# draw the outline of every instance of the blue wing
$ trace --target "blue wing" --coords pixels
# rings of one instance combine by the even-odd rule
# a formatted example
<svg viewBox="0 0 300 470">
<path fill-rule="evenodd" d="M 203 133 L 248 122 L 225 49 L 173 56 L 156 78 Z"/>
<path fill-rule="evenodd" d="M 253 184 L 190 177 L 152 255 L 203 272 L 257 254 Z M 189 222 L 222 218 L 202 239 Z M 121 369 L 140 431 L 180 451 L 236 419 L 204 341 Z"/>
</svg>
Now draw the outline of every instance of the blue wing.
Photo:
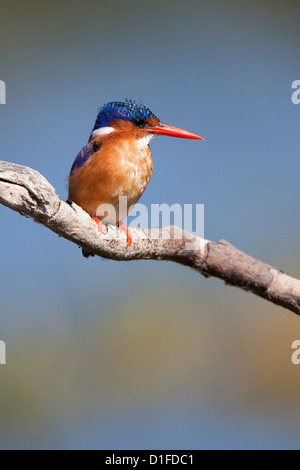
<svg viewBox="0 0 300 470">
<path fill-rule="evenodd" d="M 99 150 L 99 146 L 97 145 L 93 142 L 90 142 L 82 148 L 76 157 L 72 166 L 71 171 L 71 172 L 79 168 L 84 165 L 84 163 L 88 160 L 90 156 L 98 150 Z"/>
</svg>

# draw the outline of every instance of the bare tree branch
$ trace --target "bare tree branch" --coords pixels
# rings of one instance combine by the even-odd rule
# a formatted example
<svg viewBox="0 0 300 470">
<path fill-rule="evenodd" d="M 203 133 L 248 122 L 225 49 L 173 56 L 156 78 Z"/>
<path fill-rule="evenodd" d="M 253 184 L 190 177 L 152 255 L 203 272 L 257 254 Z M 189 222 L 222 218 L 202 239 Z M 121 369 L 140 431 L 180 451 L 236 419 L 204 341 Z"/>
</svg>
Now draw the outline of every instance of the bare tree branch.
<svg viewBox="0 0 300 470">
<path fill-rule="evenodd" d="M 256 259 L 238 250 L 223 239 L 217 243 L 197 237 L 175 226 L 147 230 L 136 228 L 131 228 L 132 240 L 130 247 L 126 248 L 126 235 L 118 228 L 109 225 L 107 232 L 100 235 L 95 225 L 88 214 L 75 204 L 65 202 L 57 196 L 53 187 L 43 176 L 36 171 L 27 167 L 0 161 L 0 203 L 24 215 L 31 217 L 59 235 L 82 247 L 92 254 L 105 258 L 123 261 L 142 259 L 167 260 L 179 263 L 190 267 L 206 276 L 213 276 L 223 280 L 229 285 L 239 287 L 286 308 L 300 315 L 300 281 L 285 274 L 279 270 Z"/>
</svg>

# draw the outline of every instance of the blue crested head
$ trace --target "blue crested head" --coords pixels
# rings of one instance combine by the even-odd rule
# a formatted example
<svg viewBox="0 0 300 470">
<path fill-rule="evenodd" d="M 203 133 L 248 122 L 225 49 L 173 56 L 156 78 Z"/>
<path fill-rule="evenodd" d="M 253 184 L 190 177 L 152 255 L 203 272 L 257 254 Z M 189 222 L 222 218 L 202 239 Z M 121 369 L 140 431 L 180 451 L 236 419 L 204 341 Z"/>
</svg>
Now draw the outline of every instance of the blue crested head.
<svg viewBox="0 0 300 470">
<path fill-rule="evenodd" d="M 135 138 L 142 139 L 142 144 L 147 146 L 152 138 L 157 135 L 161 135 L 191 139 L 203 140 L 203 138 L 188 131 L 162 123 L 152 111 L 142 103 L 131 99 L 127 99 L 123 102 L 116 101 L 107 103 L 99 110 L 98 115 L 87 145 L 83 147 L 76 157 L 71 170 L 71 173 L 84 165 L 94 153 L 98 152 L 102 145 L 101 138 L 99 143 L 95 138 L 98 136 L 109 134 L 113 131 L 117 133 L 125 127 L 119 123 L 111 124 L 114 121 L 128 121 L 139 129 L 138 133 L 135 132 Z M 142 130 L 145 132 L 140 132 Z"/>
<path fill-rule="evenodd" d="M 125 102 L 110 102 L 106 104 L 99 110 L 95 124 L 92 132 L 100 128 L 109 126 L 112 120 L 121 120 L 132 121 L 134 124 L 139 125 L 143 123 L 147 119 L 152 117 L 157 118 L 154 114 L 150 109 L 140 102 L 126 98 Z"/>
</svg>

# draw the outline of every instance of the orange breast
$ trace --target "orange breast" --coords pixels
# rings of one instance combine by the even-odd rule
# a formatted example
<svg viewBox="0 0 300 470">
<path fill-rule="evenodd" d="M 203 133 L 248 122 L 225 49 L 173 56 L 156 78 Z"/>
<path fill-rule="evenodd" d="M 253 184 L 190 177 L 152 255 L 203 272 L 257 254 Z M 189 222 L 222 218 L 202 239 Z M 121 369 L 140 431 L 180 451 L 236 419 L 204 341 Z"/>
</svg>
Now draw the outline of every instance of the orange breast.
<svg viewBox="0 0 300 470">
<path fill-rule="evenodd" d="M 126 132 L 121 132 L 113 135 L 102 137 L 101 146 L 99 150 L 91 156 L 83 166 L 71 172 L 69 179 L 69 199 L 73 201 L 80 206 L 93 217 L 97 215 L 107 223 L 116 223 L 123 219 L 127 216 L 130 206 L 134 205 L 140 198 L 151 178 L 153 165 L 149 145 L 142 145 L 140 140 L 136 136 Z M 109 209 L 111 205 L 115 212 L 108 213 L 105 208 Z M 122 196 L 121 203 L 120 207 L 120 196 Z"/>
</svg>

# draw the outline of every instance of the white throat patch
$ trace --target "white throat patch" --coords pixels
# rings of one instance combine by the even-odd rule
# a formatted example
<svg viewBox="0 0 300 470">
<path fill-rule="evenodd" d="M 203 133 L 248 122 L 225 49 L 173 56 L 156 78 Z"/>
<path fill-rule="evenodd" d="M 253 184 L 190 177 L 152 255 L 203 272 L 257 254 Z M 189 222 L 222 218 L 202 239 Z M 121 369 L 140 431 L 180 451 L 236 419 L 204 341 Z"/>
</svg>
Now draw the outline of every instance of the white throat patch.
<svg viewBox="0 0 300 470">
<path fill-rule="evenodd" d="M 148 146 L 150 141 L 155 137 L 155 134 L 149 133 L 142 137 L 138 140 L 138 147 L 140 148 L 144 148 Z"/>
</svg>

